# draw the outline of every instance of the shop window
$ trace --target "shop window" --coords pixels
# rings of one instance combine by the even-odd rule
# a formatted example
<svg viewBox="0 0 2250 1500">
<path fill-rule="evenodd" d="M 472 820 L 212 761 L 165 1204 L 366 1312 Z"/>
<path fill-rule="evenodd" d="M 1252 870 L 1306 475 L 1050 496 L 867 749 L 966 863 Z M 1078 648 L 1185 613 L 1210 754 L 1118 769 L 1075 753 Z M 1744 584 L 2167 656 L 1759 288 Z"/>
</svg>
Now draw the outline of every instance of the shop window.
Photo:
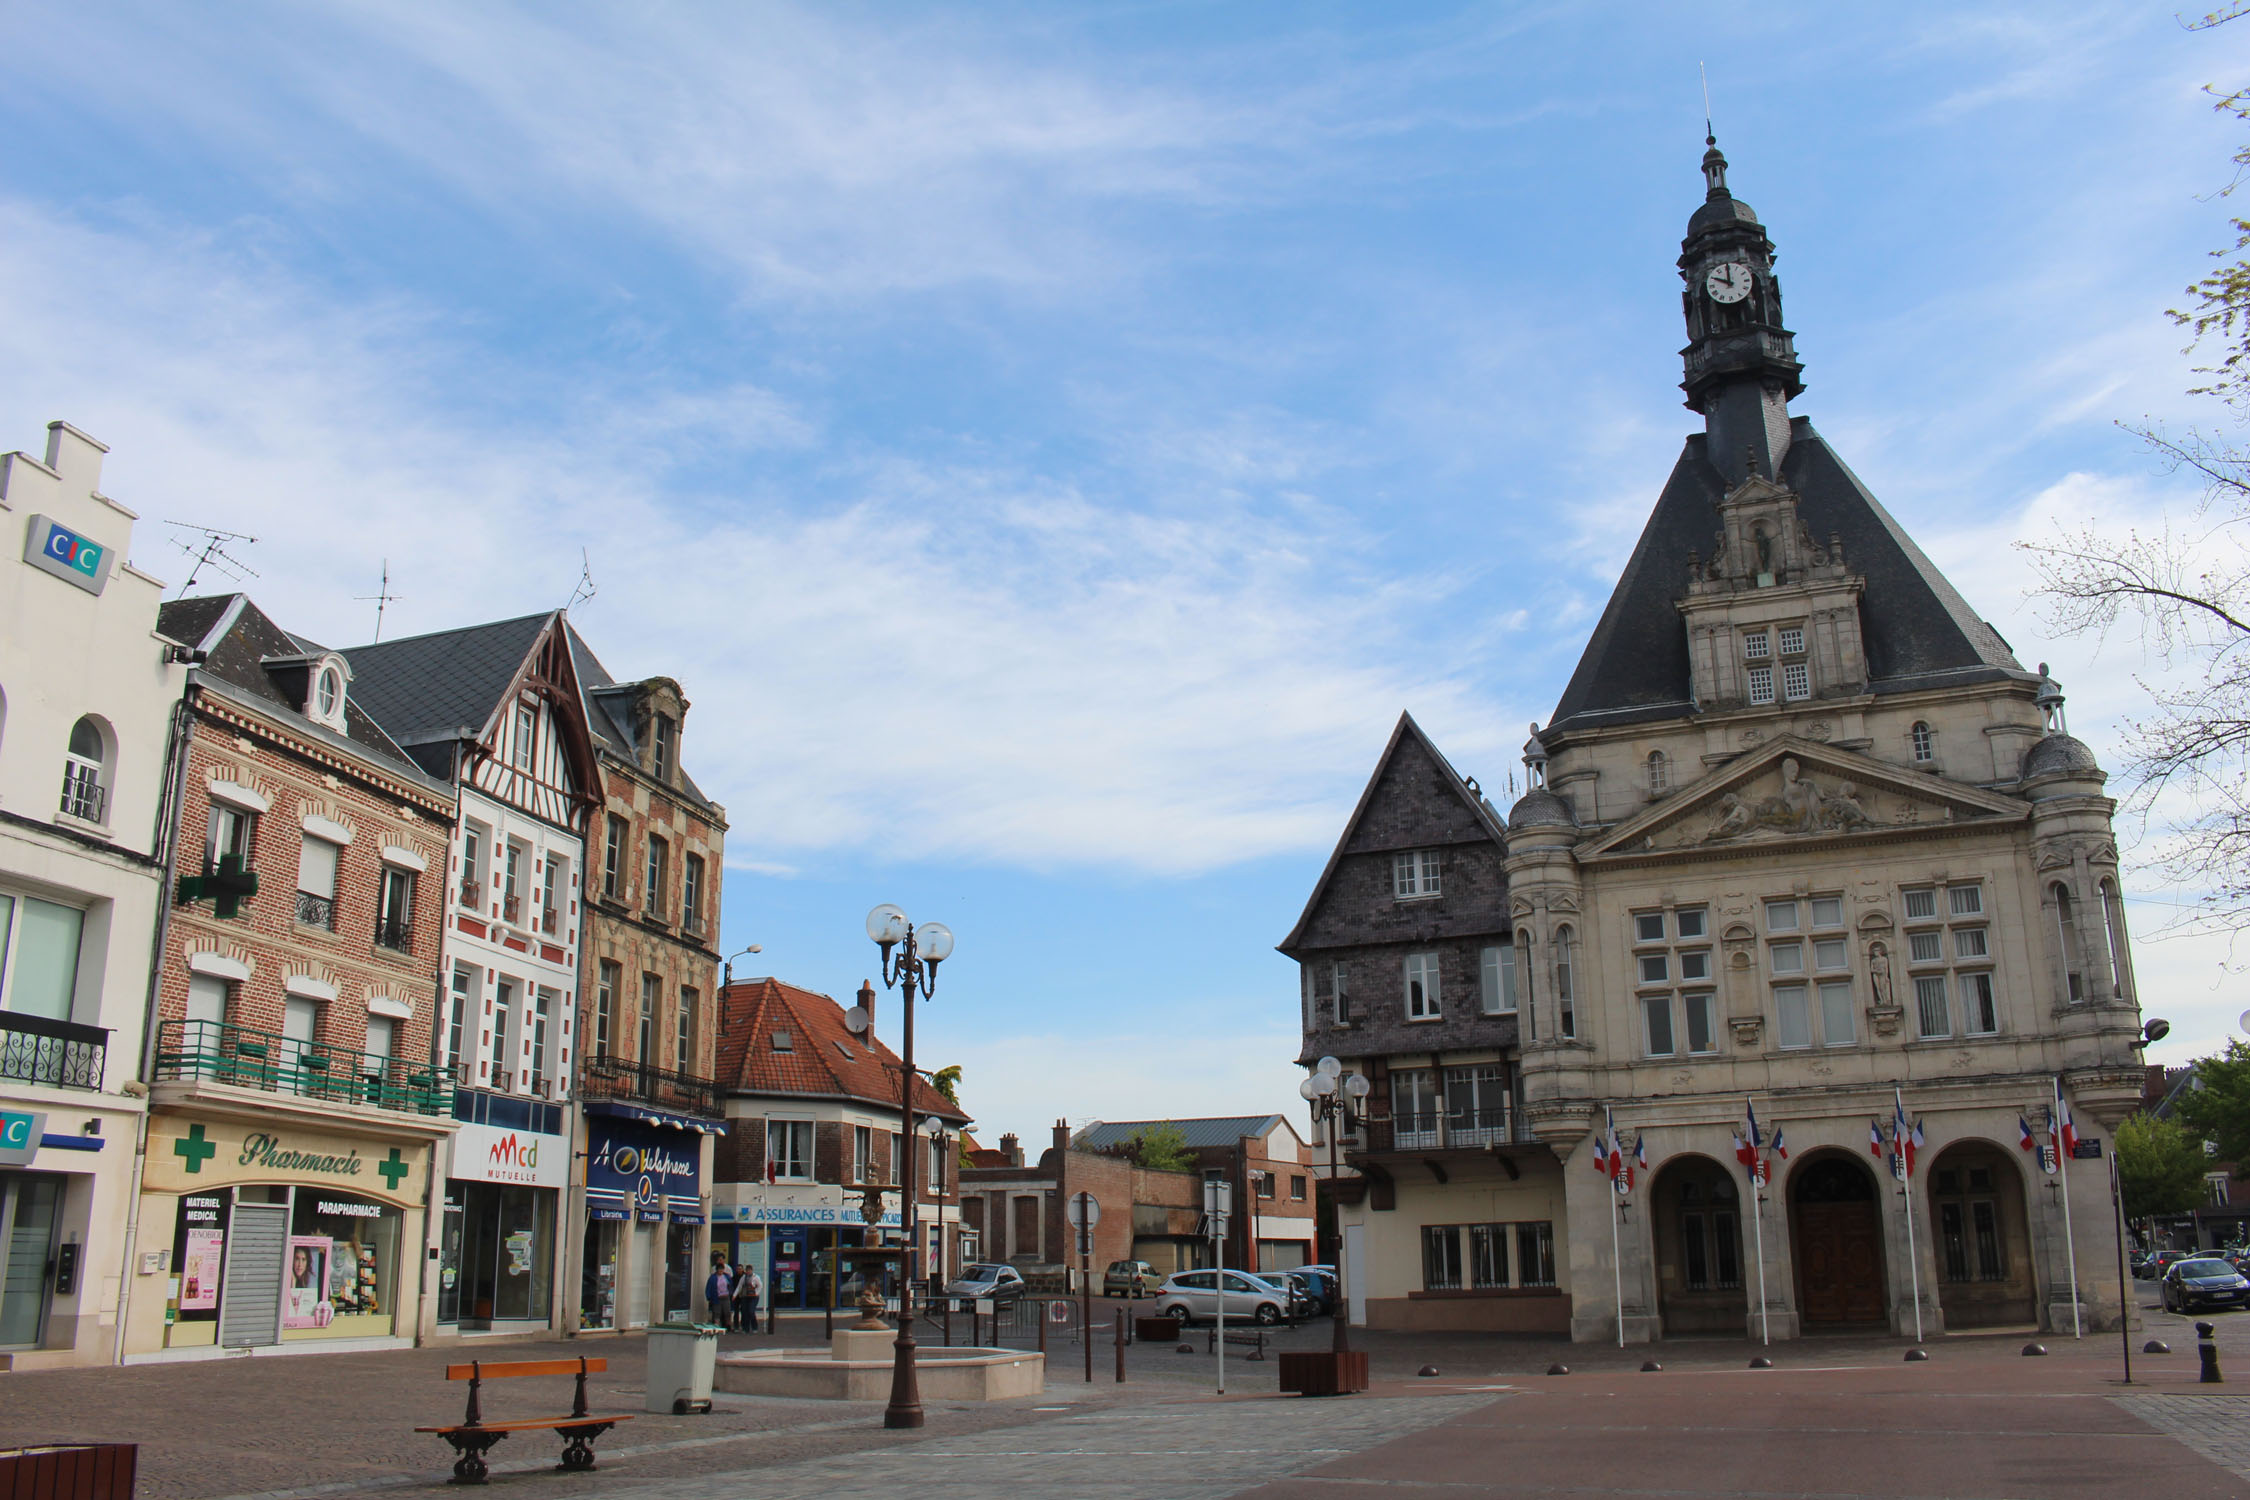
<svg viewBox="0 0 2250 1500">
<path fill-rule="evenodd" d="M 41 1342 L 46 1317 L 50 1282 L 44 1270 L 53 1258 L 63 1194 L 62 1178 L 41 1174 L 0 1174 L 0 1251 L 5 1251 L 5 1276 L 0 1278 L 0 1348 L 33 1348 Z M 81 1275 L 92 1275 L 92 1267 L 84 1267 Z"/>
<path fill-rule="evenodd" d="M 77 908 L 22 895 L 0 892 L 0 1009 L 55 1020 L 69 1020 L 72 1016 L 85 914 Z"/>
<path fill-rule="evenodd" d="M 297 1190 L 292 1215 L 282 1320 L 284 1341 L 314 1338 L 386 1335 L 392 1332 L 393 1293 L 398 1266 L 401 1215 L 395 1207 L 331 1190 L 307 1187 Z"/>
</svg>

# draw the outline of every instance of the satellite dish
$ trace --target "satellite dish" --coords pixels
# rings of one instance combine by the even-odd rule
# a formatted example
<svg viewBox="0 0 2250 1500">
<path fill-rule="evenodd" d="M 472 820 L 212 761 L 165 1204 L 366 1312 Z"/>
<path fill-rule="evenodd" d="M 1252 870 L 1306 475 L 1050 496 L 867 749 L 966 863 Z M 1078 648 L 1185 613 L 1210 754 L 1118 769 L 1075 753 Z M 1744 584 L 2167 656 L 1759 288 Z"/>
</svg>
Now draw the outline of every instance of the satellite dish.
<svg viewBox="0 0 2250 1500">
<path fill-rule="evenodd" d="M 864 1007 L 856 1005 L 844 1013 L 843 1019 L 847 1029 L 857 1036 L 863 1036 L 867 1033 L 870 1022 L 869 1014 Z"/>
</svg>

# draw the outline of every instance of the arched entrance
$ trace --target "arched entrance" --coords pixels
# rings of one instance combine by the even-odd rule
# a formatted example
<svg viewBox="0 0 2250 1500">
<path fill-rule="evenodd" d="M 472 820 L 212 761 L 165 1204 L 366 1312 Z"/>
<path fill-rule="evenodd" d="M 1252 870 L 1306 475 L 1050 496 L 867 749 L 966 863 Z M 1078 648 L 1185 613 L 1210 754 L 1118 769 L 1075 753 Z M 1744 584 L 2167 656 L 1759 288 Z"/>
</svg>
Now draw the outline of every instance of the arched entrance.
<svg viewBox="0 0 2250 1500">
<path fill-rule="evenodd" d="M 1789 1195 L 1798 1304 L 1802 1323 L 1807 1327 L 1883 1326 L 1888 1315 L 1877 1179 L 1854 1156 L 1831 1152 L 1811 1157 L 1792 1173 Z"/>
<path fill-rule="evenodd" d="M 1741 1334 L 1746 1326 L 1745 1261 L 1739 1188 L 1732 1174 L 1717 1162 L 1704 1156 L 1684 1156 L 1667 1162 L 1655 1177 L 1649 1198 L 1654 1224 L 1658 1297 L 1663 1333 L 1669 1337 L 1700 1334 Z"/>
<path fill-rule="evenodd" d="M 1929 1217 L 1939 1280 L 1939 1299 L 1948 1329 L 2036 1323 L 2036 1295 L 2022 1175 L 2007 1150 L 1984 1140 L 1955 1143 L 1934 1159 L 1926 1174 Z"/>
</svg>

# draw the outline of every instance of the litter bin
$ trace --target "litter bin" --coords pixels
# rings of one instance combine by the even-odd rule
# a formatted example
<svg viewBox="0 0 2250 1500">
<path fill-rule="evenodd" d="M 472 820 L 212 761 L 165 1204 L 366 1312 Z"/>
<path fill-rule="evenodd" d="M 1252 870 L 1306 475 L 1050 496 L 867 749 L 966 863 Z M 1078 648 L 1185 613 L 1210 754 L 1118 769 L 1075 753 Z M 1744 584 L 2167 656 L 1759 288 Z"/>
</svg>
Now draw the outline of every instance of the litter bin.
<svg viewBox="0 0 2250 1500">
<path fill-rule="evenodd" d="M 668 1322 L 652 1325 L 647 1332 L 647 1367 L 644 1409 L 649 1412 L 682 1413 L 710 1411 L 718 1340 L 721 1330 L 717 1325 L 687 1322 Z"/>
</svg>

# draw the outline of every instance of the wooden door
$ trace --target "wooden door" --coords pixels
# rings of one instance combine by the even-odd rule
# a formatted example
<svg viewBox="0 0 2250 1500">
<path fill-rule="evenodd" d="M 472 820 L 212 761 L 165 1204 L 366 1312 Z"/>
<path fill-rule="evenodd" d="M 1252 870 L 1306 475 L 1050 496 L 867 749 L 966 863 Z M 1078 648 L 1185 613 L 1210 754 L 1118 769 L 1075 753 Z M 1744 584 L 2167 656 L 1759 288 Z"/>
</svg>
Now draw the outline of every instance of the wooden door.
<svg viewBox="0 0 2250 1500">
<path fill-rule="evenodd" d="M 1796 1256 L 1802 1320 L 1808 1324 L 1880 1324 L 1886 1310 L 1880 1237 L 1881 1227 L 1871 1176 L 1855 1162 L 1831 1159 L 1808 1168 L 1795 1205 Z"/>
</svg>

